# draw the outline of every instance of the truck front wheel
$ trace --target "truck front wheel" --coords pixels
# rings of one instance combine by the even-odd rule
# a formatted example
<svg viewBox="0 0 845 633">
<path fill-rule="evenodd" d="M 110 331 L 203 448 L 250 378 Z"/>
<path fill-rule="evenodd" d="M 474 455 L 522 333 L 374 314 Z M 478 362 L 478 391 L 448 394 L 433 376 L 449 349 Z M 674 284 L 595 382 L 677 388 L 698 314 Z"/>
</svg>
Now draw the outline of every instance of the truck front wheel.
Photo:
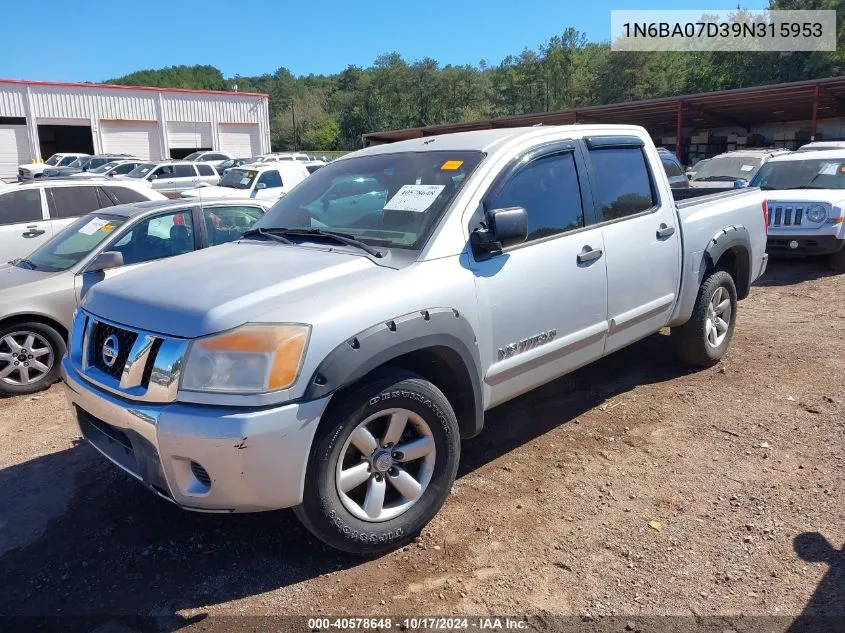
<svg viewBox="0 0 845 633">
<path fill-rule="evenodd" d="M 460 449 L 459 429 L 454 411 L 443 393 L 432 384 L 415 374 L 400 371 L 353 391 L 332 407 L 321 422 L 313 442 L 304 486 L 303 503 L 294 509 L 299 519 L 310 532 L 332 547 L 352 553 L 372 554 L 391 550 L 410 542 L 434 516 L 447 498 L 456 475 Z"/>
<path fill-rule="evenodd" d="M 675 352 L 679 359 L 690 364 L 707 367 L 716 364 L 726 352 L 734 332 L 737 303 L 737 294 L 733 278 L 726 271 L 718 270 L 711 273 L 701 285 L 691 317 L 684 325 L 671 329 L 671 338 Z"/>
</svg>

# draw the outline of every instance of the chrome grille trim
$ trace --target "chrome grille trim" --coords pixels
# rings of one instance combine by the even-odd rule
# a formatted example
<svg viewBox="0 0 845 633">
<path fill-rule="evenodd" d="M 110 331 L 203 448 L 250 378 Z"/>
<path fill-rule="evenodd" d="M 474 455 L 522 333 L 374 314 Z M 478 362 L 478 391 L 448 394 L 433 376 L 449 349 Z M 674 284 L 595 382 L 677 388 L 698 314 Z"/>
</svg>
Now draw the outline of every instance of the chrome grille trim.
<svg viewBox="0 0 845 633">
<path fill-rule="evenodd" d="M 806 217 L 806 213 L 807 209 L 813 206 L 823 206 L 830 215 L 830 204 L 822 202 L 796 201 L 768 201 L 768 223 L 769 227 L 781 228 L 788 227 L 792 228 L 797 227 L 819 227 L 823 225 L 824 221 L 820 223 L 810 222 Z"/>
<path fill-rule="evenodd" d="M 74 368 L 82 378 L 102 389 L 125 398 L 142 402 L 163 403 L 176 401 L 181 370 L 189 340 L 170 337 L 125 326 L 79 310 L 74 320 L 71 332 L 69 355 Z M 90 355 L 98 351 L 89 349 L 93 330 L 100 323 L 135 335 L 134 342 L 120 374 L 119 380 L 89 363 Z M 154 356 L 150 353 L 156 345 L 159 349 Z M 149 383 L 145 384 L 144 375 L 149 373 Z"/>
</svg>

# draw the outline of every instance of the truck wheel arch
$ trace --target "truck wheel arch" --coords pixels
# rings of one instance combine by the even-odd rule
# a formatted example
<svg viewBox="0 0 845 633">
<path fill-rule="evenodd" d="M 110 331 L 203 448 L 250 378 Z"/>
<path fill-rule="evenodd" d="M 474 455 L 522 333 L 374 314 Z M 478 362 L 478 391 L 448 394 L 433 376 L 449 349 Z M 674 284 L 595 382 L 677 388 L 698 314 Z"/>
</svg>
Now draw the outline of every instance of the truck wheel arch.
<svg viewBox="0 0 845 633">
<path fill-rule="evenodd" d="M 375 376 L 395 368 L 413 371 L 434 384 L 444 393 L 455 411 L 463 438 L 479 434 L 483 426 L 483 399 L 480 372 L 480 361 L 474 332 L 470 324 L 458 311 L 451 308 L 431 308 L 399 316 L 374 325 L 349 338 L 331 351 L 319 365 L 310 378 L 303 395 L 304 400 L 314 399 L 341 392 L 369 376 Z"/>
<path fill-rule="evenodd" d="M 749 233 L 746 227 L 740 225 L 727 227 L 711 239 L 705 251 L 705 255 L 708 261 L 705 269 L 723 269 L 730 273 L 734 279 L 738 299 L 743 299 L 747 297 L 750 291 L 752 273 L 751 268 L 751 242 Z"/>
</svg>

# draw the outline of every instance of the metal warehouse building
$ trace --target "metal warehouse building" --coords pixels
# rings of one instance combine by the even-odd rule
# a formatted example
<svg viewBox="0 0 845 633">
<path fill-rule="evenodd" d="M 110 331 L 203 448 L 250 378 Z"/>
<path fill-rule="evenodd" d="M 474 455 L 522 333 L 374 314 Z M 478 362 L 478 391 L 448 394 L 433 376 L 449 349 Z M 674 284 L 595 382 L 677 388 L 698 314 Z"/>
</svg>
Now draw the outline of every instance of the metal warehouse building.
<svg viewBox="0 0 845 633">
<path fill-rule="evenodd" d="M 9 80 L 0 79 L 0 177 L 7 178 L 16 175 L 18 165 L 46 159 L 55 152 L 69 152 L 129 154 L 144 159 L 182 158 L 195 150 L 218 150 L 238 156 L 252 156 L 271 151 L 267 94 L 108 85 Z"/>
</svg>

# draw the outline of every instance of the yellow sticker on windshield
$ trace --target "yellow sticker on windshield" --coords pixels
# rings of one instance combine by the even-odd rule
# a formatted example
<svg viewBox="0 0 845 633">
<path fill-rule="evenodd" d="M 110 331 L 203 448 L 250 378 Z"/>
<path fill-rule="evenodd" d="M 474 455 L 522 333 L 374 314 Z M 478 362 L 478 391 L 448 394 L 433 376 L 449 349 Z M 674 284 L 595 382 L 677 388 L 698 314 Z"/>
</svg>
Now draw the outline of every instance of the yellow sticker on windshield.
<svg viewBox="0 0 845 633">
<path fill-rule="evenodd" d="M 845 165 L 843 165 L 840 169 L 841 174 L 842 173 L 845 173 Z"/>
<path fill-rule="evenodd" d="M 464 161 L 460 160 L 450 160 L 443 163 L 440 170 L 447 171 L 451 171 L 458 170 L 462 165 Z"/>
<path fill-rule="evenodd" d="M 108 225 L 104 225 L 100 230 L 103 232 L 110 232 L 112 229 L 113 231 L 114 226 L 110 224 L 106 224 Z"/>
</svg>

